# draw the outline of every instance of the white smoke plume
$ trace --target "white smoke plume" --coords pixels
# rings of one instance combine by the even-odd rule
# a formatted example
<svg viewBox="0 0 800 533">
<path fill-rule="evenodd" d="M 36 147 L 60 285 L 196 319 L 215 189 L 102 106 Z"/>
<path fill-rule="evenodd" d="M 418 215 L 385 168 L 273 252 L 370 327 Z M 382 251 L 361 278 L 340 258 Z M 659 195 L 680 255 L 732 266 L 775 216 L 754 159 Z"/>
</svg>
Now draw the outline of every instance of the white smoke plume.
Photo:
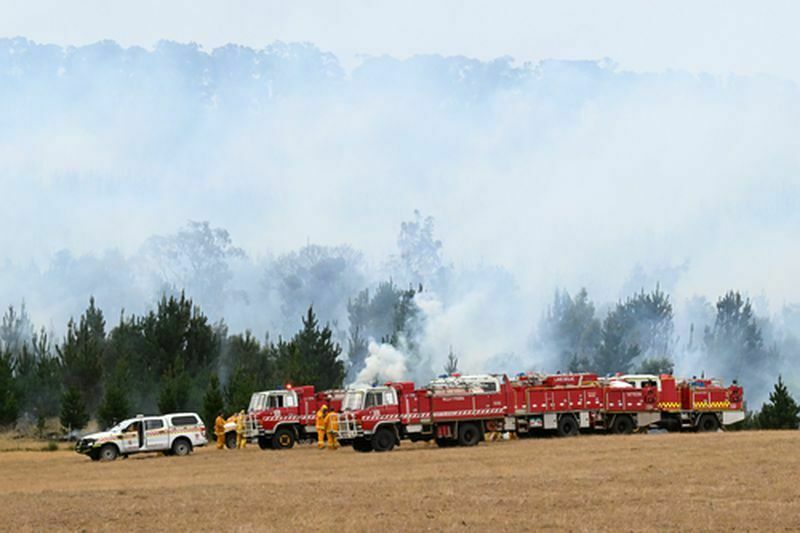
<svg viewBox="0 0 800 533">
<path fill-rule="evenodd" d="M 407 358 L 401 350 L 389 344 L 376 342 L 371 340 L 368 346 L 368 355 L 365 361 L 365 366 L 357 376 L 355 382 L 358 383 L 370 384 L 388 381 L 400 381 L 408 378 Z"/>
</svg>

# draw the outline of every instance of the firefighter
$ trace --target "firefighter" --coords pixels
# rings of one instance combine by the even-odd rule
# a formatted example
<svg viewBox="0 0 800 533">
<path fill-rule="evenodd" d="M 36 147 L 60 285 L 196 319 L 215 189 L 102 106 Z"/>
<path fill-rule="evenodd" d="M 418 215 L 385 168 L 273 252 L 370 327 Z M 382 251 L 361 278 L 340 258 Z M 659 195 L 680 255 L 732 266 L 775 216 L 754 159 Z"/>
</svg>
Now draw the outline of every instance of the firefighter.
<svg viewBox="0 0 800 533">
<path fill-rule="evenodd" d="M 326 416 L 328 408 L 324 403 L 316 413 L 316 427 L 318 439 L 318 449 L 323 449 L 325 446 L 326 424 Z"/>
<path fill-rule="evenodd" d="M 324 418 L 324 425 L 328 443 L 327 445 L 329 450 L 335 450 L 339 448 L 339 445 L 336 438 L 336 433 L 338 430 L 338 415 L 331 409 Z"/>
<path fill-rule="evenodd" d="M 244 449 L 247 443 L 245 433 L 245 415 L 244 410 L 241 410 L 238 415 L 236 419 L 237 448 L 238 449 Z"/>
<path fill-rule="evenodd" d="M 216 449 L 223 449 L 225 445 L 225 426 L 226 420 L 225 420 L 223 412 L 220 411 L 215 421 L 215 427 L 214 427 L 216 439 Z"/>
<path fill-rule="evenodd" d="M 493 442 L 502 439 L 502 434 L 499 430 L 498 423 L 489 421 L 486 426 L 487 432 L 484 436 L 484 439 L 489 442 Z"/>
</svg>

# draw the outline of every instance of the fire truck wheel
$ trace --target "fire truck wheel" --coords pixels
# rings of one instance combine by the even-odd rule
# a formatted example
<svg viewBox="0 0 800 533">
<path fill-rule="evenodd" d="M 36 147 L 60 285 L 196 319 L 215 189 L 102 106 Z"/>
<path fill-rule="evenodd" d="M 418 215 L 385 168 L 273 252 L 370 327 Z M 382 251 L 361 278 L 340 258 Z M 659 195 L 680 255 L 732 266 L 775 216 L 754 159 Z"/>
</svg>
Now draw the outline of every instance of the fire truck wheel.
<svg viewBox="0 0 800 533">
<path fill-rule="evenodd" d="M 701 432 L 711 432 L 716 431 L 719 427 L 719 422 L 716 416 L 712 414 L 705 414 L 701 416 L 699 421 L 697 425 L 697 430 Z"/>
<path fill-rule="evenodd" d="M 562 437 L 573 436 L 578 435 L 579 427 L 573 415 L 566 414 L 568 415 L 562 415 L 558 421 L 557 430 L 558 435 Z"/>
<path fill-rule="evenodd" d="M 184 438 L 180 438 L 175 440 L 172 446 L 172 451 L 174 455 L 179 456 L 185 456 L 192 452 L 192 447 L 191 443 L 188 439 Z"/>
<path fill-rule="evenodd" d="M 276 449 L 289 449 L 293 447 L 295 442 L 295 438 L 294 433 L 291 429 L 286 428 L 282 428 L 277 430 L 273 438 L 273 447 Z"/>
<path fill-rule="evenodd" d="M 263 450 L 271 449 L 272 447 L 272 443 L 270 439 L 264 436 L 259 436 L 258 440 L 259 448 Z"/>
<path fill-rule="evenodd" d="M 119 453 L 118 448 L 113 444 L 105 444 L 100 450 L 99 456 L 101 461 L 113 461 L 118 457 Z"/>
<path fill-rule="evenodd" d="M 394 448 L 395 442 L 395 437 L 392 431 L 387 428 L 380 428 L 374 435 L 372 439 L 372 447 L 377 452 L 383 452 L 390 451 Z"/>
<path fill-rule="evenodd" d="M 225 434 L 225 445 L 227 449 L 237 449 L 237 437 L 235 431 L 230 431 Z"/>
<path fill-rule="evenodd" d="M 358 438 L 354 440 L 352 445 L 355 451 L 364 453 L 373 451 L 373 447 L 371 442 L 368 439 Z"/>
<path fill-rule="evenodd" d="M 474 424 L 467 423 L 459 425 L 458 442 L 461 446 L 473 446 L 478 444 L 480 440 L 480 429 Z"/>
<path fill-rule="evenodd" d="M 618 434 L 632 434 L 634 427 L 634 423 L 630 416 L 626 415 L 617 415 L 615 418 L 611 428 L 613 433 Z"/>
</svg>

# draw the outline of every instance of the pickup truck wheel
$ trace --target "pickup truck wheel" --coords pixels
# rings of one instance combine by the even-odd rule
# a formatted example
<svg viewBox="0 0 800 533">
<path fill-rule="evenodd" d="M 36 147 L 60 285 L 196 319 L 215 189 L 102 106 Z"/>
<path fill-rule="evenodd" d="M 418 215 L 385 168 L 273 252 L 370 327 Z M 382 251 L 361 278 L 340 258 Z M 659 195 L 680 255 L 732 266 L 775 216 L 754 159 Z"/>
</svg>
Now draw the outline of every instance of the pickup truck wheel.
<svg viewBox="0 0 800 533">
<path fill-rule="evenodd" d="M 293 447 L 295 442 L 295 437 L 294 433 L 291 429 L 285 428 L 277 430 L 273 438 L 273 447 L 276 449 L 289 449 Z"/>
<path fill-rule="evenodd" d="M 458 443 L 462 446 L 474 446 L 478 444 L 480 440 L 480 433 L 479 428 L 474 424 L 467 423 L 459 425 L 458 438 Z"/>
<path fill-rule="evenodd" d="M 175 441 L 172 446 L 172 451 L 174 455 L 179 456 L 185 456 L 192 452 L 192 445 L 188 440 L 184 438 L 180 438 Z"/>
<path fill-rule="evenodd" d="M 557 430 L 558 435 L 562 437 L 573 436 L 578 434 L 579 427 L 573 415 L 566 414 L 562 415 L 558 421 Z"/>
<path fill-rule="evenodd" d="M 273 447 L 270 439 L 264 436 L 259 436 L 258 441 L 259 448 L 263 450 L 271 449 Z"/>
<path fill-rule="evenodd" d="M 233 430 L 225 434 L 225 444 L 228 449 L 237 449 L 237 435 Z"/>
<path fill-rule="evenodd" d="M 380 428 L 373 436 L 371 444 L 373 449 L 377 452 L 383 452 L 390 451 L 394 448 L 395 442 L 395 436 L 392 430 L 385 428 Z"/>
<path fill-rule="evenodd" d="M 114 460 L 118 457 L 119 453 L 118 448 L 113 444 L 106 444 L 102 446 L 99 452 L 99 459 L 105 462 Z"/>
<path fill-rule="evenodd" d="M 100 455 L 99 450 L 92 450 L 88 455 L 92 461 L 99 461 L 100 459 Z"/>
</svg>

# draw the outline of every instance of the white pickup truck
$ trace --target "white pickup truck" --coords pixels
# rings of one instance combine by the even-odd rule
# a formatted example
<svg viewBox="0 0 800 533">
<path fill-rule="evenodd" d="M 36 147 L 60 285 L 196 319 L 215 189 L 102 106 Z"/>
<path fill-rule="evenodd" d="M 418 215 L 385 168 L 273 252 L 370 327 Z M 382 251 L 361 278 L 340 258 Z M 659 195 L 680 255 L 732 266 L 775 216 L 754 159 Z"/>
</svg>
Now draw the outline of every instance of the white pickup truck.
<svg viewBox="0 0 800 533">
<path fill-rule="evenodd" d="M 88 455 L 94 461 L 112 461 L 120 455 L 126 457 L 131 454 L 145 452 L 162 452 L 167 455 L 187 456 L 195 447 L 204 446 L 208 442 L 205 433 L 205 425 L 200 417 L 195 413 L 175 413 L 159 416 L 144 416 L 140 415 L 135 418 L 125 420 L 106 431 L 85 435 L 76 443 L 76 452 Z"/>
</svg>

